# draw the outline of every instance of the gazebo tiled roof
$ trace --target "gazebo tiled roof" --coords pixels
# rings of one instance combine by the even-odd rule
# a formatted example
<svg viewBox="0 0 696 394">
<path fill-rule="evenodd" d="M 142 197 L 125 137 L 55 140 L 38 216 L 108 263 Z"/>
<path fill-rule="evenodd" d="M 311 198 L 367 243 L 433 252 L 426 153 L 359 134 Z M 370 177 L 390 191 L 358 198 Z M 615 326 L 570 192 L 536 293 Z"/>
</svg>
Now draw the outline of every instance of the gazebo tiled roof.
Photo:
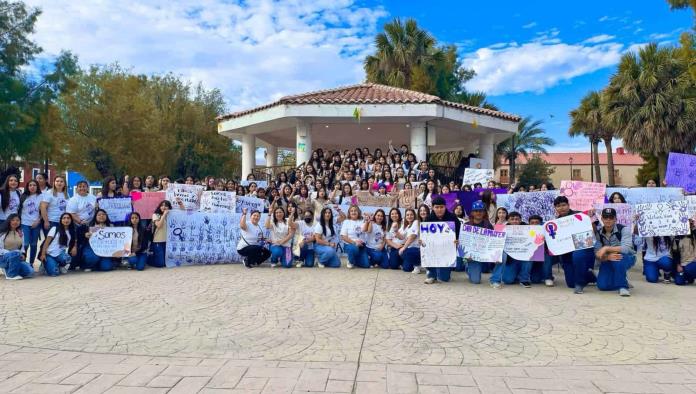
<svg viewBox="0 0 696 394">
<path fill-rule="evenodd" d="M 236 118 L 276 106 L 292 104 L 300 105 L 305 104 L 408 104 L 437 104 L 499 118 L 516 122 L 520 120 L 519 116 L 512 114 L 444 100 L 436 96 L 406 89 L 371 83 L 359 84 L 283 97 L 276 101 L 255 108 L 223 115 L 217 118 L 218 121 Z"/>
</svg>

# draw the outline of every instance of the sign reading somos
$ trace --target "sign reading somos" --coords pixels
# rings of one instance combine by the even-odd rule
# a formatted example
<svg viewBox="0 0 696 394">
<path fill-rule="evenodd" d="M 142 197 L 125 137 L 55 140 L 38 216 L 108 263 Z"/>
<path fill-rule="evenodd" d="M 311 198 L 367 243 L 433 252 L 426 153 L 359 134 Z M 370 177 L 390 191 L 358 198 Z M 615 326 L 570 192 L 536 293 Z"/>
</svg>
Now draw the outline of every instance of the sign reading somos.
<svg viewBox="0 0 696 394">
<path fill-rule="evenodd" d="M 104 228 L 90 228 L 91 235 L 89 239 L 90 246 L 96 255 L 102 257 L 116 257 L 116 258 L 128 256 L 130 253 L 132 238 L 132 227 L 106 227 Z"/>
<path fill-rule="evenodd" d="M 425 222 L 420 224 L 420 240 L 422 244 L 420 249 L 421 263 L 422 267 L 454 267 L 456 263 L 457 251 L 455 243 L 456 238 L 455 229 L 455 224 L 452 222 Z"/>
</svg>

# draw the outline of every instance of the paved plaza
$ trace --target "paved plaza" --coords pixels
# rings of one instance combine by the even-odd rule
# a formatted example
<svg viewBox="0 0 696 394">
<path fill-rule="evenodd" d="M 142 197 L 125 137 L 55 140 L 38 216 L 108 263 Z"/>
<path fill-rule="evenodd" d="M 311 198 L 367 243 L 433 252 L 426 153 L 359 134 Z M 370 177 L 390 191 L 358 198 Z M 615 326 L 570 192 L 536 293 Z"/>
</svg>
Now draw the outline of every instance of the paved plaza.
<svg viewBox="0 0 696 394">
<path fill-rule="evenodd" d="M 696 393 L 696 308 L 694 288 L 643 282 L 638 266 L 632 273 L 633 296 L 627 299 L 589 287 L 581 296 L 560 285 L 554 288 L 507 286 L 501 290 L 468 283 L 460 272 L 450 284 L 423 285 L 424 276 L 384 270 L 281 269 L 264 267 L 248 270 L 236 265 L 100 273 L 74 273 L 58 278 L 39 277 L 20 281 L 0 281 L 0 392 L 155 393 L 391 392 L 400 393 L 546 393 L 577 392 Z"/>
</svg>

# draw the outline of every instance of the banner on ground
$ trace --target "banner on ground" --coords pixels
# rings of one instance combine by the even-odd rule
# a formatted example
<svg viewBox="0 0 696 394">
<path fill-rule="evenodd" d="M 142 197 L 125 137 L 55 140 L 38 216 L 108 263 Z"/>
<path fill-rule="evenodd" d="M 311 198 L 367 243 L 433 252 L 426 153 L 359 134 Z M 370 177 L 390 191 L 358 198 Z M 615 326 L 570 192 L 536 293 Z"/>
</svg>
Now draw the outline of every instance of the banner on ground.
<svg viewBox="0 0 696 394">
<path fill-rule="evenodd" d="M 633 223 L 633 206 L 629 204 L 620 203 L 616 204 L 606 203 L 604 204 L 595 204 L 594 207 L 595 211 L 595 215 L 594 219 L 601 223 L 602 221 L 601 215 L 603 209 L 608 208 L 612 208 L 616 210 L 617 216 L 617 223 L 632 229 Z"/>
<path fill-rule="evenodd" d="M 592 219 L 583 213 L 579 213 L 552 220 L 544 224 L 545 236 L 545 240 L 550 254 L 555 255 L 561 255 L 572 252 L 576 250 L 586 249 L 594 247 L 594 235 Z"/>
<path fill-rule="evenodd" d="M 636 204 L 635 211 L 637 218 L 637 224 L 638 232 L 641 237 L 668 236 L 686 235 L 690 232 L 687 200 L 660 203 Z"/>
<path fill-rule="evenodd" d="M 390 194 L 383 196 L 377 196 L 373 195 L 370 191 L 359 191 L 355 193 L 353 199 L 353 203 L 361 207 L 365 206 L 384 207 L 397 207 L 398 201 L 398 196 Z"/>
<path fill-rule="evenodd" d="M 454 222 L 425 222 L 420 224 L 420 240 L 422 244 L 420 248 L 421 266 L 426 267 L 452 267 L 456 266 L 457 250 L 455 243 L 456 238 Z"/>
<path fill-rule="evenodd" d="M 494 180 L 494 169 L 488 169 L 466 168 L 464 174 L 463 181 L 462 185 L 469 185 L 473 187 L 474 184 L 479 183 L 482 185 L 486 185 L 488 181 Z"/>
<path fill-rule="evenodd" d="M 636 188 L 607 188 L 606 193 L 607 199 L 615 192 L 621 193 L 625 198 L 627 203 L 633 205 L 649 203 L 679 201 L 684 199 L 682 188 L 674 187 L 640 187 Z"/>
<path fill-rule="evenodd" d="M 167 223 L 166 261 L 167 267 L 172 267 L 190 265 L 203 265 L 241 262 L 241 257 L 237 253 L 237 244 L 240 238 L 240 231 L 239 224 L 242 214 L 214 213 L 173 211 L 168 214 Z M 264 237 L 268 238 L 268 231 L 262 227 L 267 215 L 262 213 L 259 228 L 264 233 Z"/>
<path fill-rule="evenodd" d="M 151 219 L 154 212 L 162 201 L 166 199 L 166 192 L 146 192 L 132 191 L 131 194 L 133 209 L 135 212 L 139 213 L 142 219 L 146 220 Z"/>
<path fill-rule="evenodd" d="M 236 210 L 236 193 L 228 191 L 204 191 L 201 196 L 200 207 L 200 211 L 207 212 L 211 212 L 234 213 Z"/>
<path fill-rule="evenodd" d="M 263 212 L 265 207 L 265 203 L 263 199 L 258 198 L 249 196 L 236 196 L 236 213 L 242 213 L 244 208 L 249 212 L 256 210 L 256 211 Z"/>
<path fill-rule="evenodd" d="M 669 185 L 681 187 L 685 190 L 690 193 L 696 192 L 696 155 L 684 154 L 680 153 L 670 152 L 668 159 L 665 182 Z"/>
<path fill-rule="evenodd" d="M 98 201 L 99 208 L 105 210 L 111 222 L 125 222 L 129 220 L 129 216 L 132 211 L 132 201 L 130 196 L 126 196 L 128 197 L 100 198 Z"/>
<path fill-rule="evenodd" d="M 201 193 L 205 190 L 205 187 L 201 185 L 191 185 L 175 183 L 169 183 L 166 193 L 167 200 L 171 202 L 173 209 L 182 209 L 179 205 L 179 201 L 182 203 L 185 210 L 199 210 Z"/>
<path fill-rule="evenodd" d="M 605 201 L 606 185 L 602 183 L 562 180 L 560 186 L 560 195 L 566 196 L 569 201 L 570 208 L 574 210 L 585 211 L 593 209 L 595 204 L 600 204 Z"/>
<path fill-rule="evenodd" d="M 480 262 L 484 262 L 501 263 L 506 240 L 506 232 L 502 231 L 498 231 L 470 225 L 461 225 L 459 239 L 459 243 L 465 258 Z"/>
<path fill-rule="evenodd" d="M 520 261 L 544 261 L 544 233 L 543 226 L 539 225 L 508 225 L 504 227 L 506 235 L 504 251 L 511 257 Z"/>
<path fill-rule="evenodd" d="M 520 192 L 509 195 L 508 200 L 508 208 L 509 212 L 515 211 L 520 213 L 523 221 L 528 222 L 530 216 L 535 215 L 541 216 L 544 222 L 554 219 L 556 215 L 556 212 L 553 204 L 554 200 L 560 193 L 557 189 L 552 191 L 524 192 Z"/>
<path fill-rule="evenodd" d="M 113 257 L 118 258 L 127 256 L 130 254 L 132 239 L 132 227 L 109 227 L 99 228 L 95 227 L 90 229 L 91 235 L 89 239 L 90 246 L 96 255 L 102 257 Z"/>
</svg>

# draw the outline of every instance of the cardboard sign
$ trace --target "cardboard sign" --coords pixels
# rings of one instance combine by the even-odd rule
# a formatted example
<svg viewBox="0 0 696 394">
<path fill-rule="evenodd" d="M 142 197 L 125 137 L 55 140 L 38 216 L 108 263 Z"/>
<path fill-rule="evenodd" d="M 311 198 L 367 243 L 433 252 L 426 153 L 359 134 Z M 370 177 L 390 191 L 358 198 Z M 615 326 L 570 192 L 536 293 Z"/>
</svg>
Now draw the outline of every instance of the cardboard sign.
<svg viewBox="0 0 696 394">
<path fill-rule="evenodd" d="M 479 183 L 485 187 L 488 181 L 494 180 L 494 176 L 495 170 L 491 169 L 466 168 L 464 174 L 463 181 L 462 185 L 469 185 L 473 187 L 474 184 Z"/>
<path fill-rule="evenodd" d="M 91 235 L 89 239 L 90 246 L 96 255 L 102 257 L 113 257 L 118 258 L 127 256 L 130 254 L 132 239 L 132 227 L 115 227 L 95 228 L 90 228 Z"/>
<path fill-rule="evenodd" d="M 667 168 L 665 181 L 669 185 L 682 187 L 685 190 L 690 193 L 696 192 L 696 155 L 678 153 L 670 152 L 667 163 Z"/>
<path fill-rule="evenodd" d="M 587 215 L 580 213 L 549 221 L 544 224 L 545 236 L 546 243 L 549 251 L 552 255 L 561 255 L 578 250 L 593 248 L 595 240 L 592 221 Z"/>
<path fill-rule="evenodd" d="M 539 225 L 508 225 L 503 228 L 506 234 L 506 238 L 504 251 L 511 257 L 519 261 L 544 261 L 544 233 L 543 226 Z"/>
<path fill-rule="evenodd" d="M 223 212 L 232 213 L 236 211 L 236 192 L 220 191 L 204 191 L 201 196 L 200 207 L 200 211 L 207 212 Z"/>
<path fill-rule="evenodd" d="M 501 263 L 506 240 L 506 232 L 500 231 L 469 225 L 461 225 L 460 230 L 459 242 L 465 258 L 480 262 L 484 262 Z"/>
<path fill-rule="evenodd" d="M 690 231 L 689 222 L 688 205 L 686 200 L 661 203 L 636 204 L 635 211 L 638 217 L 637 224 L 638 232 L 641 237 L 668 236 L 687 235 Z"/>
<path fill-rule="evenodd" d="M 98 201 L 99 208 L 105 210 L 111 222 L 126 222 L 129 218 L 129 216 L 132 211 L 132 201 L 130 196 L 127 197 L 101 198 Z"/>
<path fill-rule="evenodd" d="M 142 219 L 150 219 L 161 202 L 166 199 L 166 192 L 145 192 L 133 191 L 130 193 L 132 200 L 133 210 L 138 213 L 139 213 Z"/>
<path fill-rule="evenodd" d="M 421 262 L 421 266 L 426 267 L 454 267 L 456 264 L 457 252 L 457 248 L 455 244 L 456 237 L 455 230 L 455 223 L 451 222 L 425 222 L 420 224 L 420 240 L 422 244 L 420 248 Z"/>
<path fill-rule="evenodd" d="M 417 200 L 418 190 L 416 189 L 412 189 L 408 190 L 400 190 L 398 194 L 398 206 L 401 208 L 410 208 L 415 209 Z"/>
<path fill-rule="evenodd" d="M 586 211 L 594 208 L 594 204 L 602 204 L 605 200 L 606 185 L 601 183 L 562 180 L 560 187 L 560 195 L 566 196 L 569 201 L 571 210 Z"/>
<path fill-rule="evenodd" d="M 167 199 L 171 202 L 173 209 L 181 209 L 178 203 L 180 200 L 183 204 L 185 210 L 198 210 L 200 205 L 200 198 L 202 193 L 205 189 L 205 187 L 200 185 L 191 185 L 174 183 L 170 183 L 166 192 Z"/>
<path fill-rule="evenodd" d="M 397 207 L 398 203 L 398 196 L 396 195 L 389 194 L 385 196 L 374 196 L 371 192 L 367 191 L 359 191 L 355 193 L 353 201 L 356 205 L 361 206 L 390 207 Z"/>
</svg>

